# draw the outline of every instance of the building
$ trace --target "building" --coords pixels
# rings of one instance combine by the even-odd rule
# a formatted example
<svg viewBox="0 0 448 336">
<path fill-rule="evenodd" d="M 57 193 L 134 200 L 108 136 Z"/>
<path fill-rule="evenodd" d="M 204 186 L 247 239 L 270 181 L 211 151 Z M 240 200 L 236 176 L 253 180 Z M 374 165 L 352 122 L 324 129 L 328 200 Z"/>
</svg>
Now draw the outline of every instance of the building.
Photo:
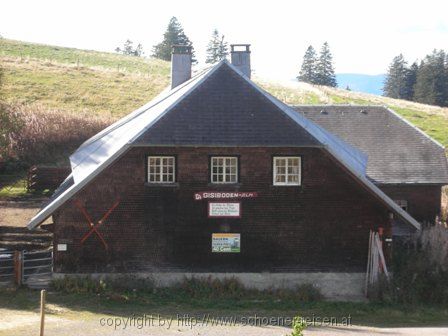
<svg viewBox="0 0 448 336">
<path fill-rule="evenodd" d="M 431 222 L 440 211 L 440 187 L 448 182 L 448 166 L 443 147 L 389 110 L 382 107 L 338 106 L 288 106 L 261 89 L 250 80 L 250 51 L 248 45 L 233 45 L 230 63 L 225 60 L 191 77 L 191 54 L 187 47 L 174 49 L 172 66 L 172 87 L 147 104 L 88 140 L 70 157 L 72 172 L 45 206 L 28 224 L 33 229 L 52 215 L 54 225 L 54 270 L 56 274 L 79 273 L 133 273 L 150 275 L 163 285 L 188 275 L 236 276 L 246 284 L 258 287 L 291 286 L 301 282 L 313 282 L 320 286 L 327 296 L 350 296 L 360 294 L 366 268 L 370 230 L 383 232 L 386 258 L 393 234 L 405 234 L 420 229 L 423 222 Z"/>
</svg>

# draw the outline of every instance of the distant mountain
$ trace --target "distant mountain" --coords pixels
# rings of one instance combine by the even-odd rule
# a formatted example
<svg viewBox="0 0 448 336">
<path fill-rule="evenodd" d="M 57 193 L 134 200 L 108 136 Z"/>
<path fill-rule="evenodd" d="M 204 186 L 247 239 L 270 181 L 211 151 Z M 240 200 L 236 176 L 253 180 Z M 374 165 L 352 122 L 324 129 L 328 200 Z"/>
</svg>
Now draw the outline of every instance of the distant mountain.
<svg viewBox="0 0 448 336">
<path fill-rule="evenodd" d="M 368 93 L 378 95 L 382 95 L 383 93 L 382 89 L 386 75 L 384 74 L 377 75 L 355 74 L 350 74 L 338 74 L 336 75 L 338 87 L 344 89 L 348 86 L 350 90 L 360 92 Z"/>
</svg>

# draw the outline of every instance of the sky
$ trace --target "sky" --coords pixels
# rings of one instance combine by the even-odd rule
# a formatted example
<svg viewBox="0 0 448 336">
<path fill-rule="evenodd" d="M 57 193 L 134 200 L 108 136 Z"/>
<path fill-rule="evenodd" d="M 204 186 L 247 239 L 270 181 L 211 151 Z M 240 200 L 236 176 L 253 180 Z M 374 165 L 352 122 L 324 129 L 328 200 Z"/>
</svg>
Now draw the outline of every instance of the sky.
<svg viewBox="0 0 448 336">
<path fill-rule="evenodd" d="M 233 0 L 219 1 L 174 0 L 166 1 L 110 0 L 106 1 L 86 0 L 2 0 L 0 12 L 0 35 L 6 38 L 93 50 L 112 51 L 127 39 L 143 44 L 146 55 L 150 55 L 152 46 L 160 41 L 170 18 L 176 15 L 195 48 L 197 57 L 201 63 L 205 58 L 205 48 L 215 27 L 224 35 L 228 43 L 250 43 L 252 68 L 257 76 L 278 79 L 290 79 L 297 75 L 306 48 L 312 44 L 318 51 L 324 41 L 328 41 L 334 60 L 336 73 L 349 73 L 378 74 L 385 73 L 393 57 L 402 52 L 410 62 L 422 58 L 434 49 L 448 49 L 448 1 L 422 0 L 356 0 L 302 0 L 288 1 L 284 0 L 268 1 Z"/>
</svg>

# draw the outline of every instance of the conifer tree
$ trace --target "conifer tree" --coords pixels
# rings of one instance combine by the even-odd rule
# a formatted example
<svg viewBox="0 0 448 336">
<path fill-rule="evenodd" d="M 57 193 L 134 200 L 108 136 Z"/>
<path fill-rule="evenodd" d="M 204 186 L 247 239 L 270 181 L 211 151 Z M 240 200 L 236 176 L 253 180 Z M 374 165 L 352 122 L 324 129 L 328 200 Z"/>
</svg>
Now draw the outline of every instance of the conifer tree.
<svg viewBox="0 0 448 336">
<path fill-rule="evenodd" d="M 402 99 L 406 97 L 407 80 L 407 72 L 408 74 L 407 63 L 402 54 L 401 54 L 393 58 L 392 64 L 390 64 L 383 89 L 384 96 L 395 98 Z"/>
<path fill-rule="evenodd" d="M 172 17 L 168 25 L 163 37 L 163 41 L 153 47 L 153 51 L 152 56 L 167 61 L 171 60 L 172 45 L 186 45 L 192 47 L 192 62 L 195 63 L 196 61 L 194 57 L 194 50 L 192 46 L 192 43 L 186 35 L 180 23 L 176 17 Z"/>
<path fill-rule="evenodd" d="M 414 98 L 414 91 L 418 73 L 419 67 L 416 61 L 410 67 L 406 69 L 405 78 L 405 83 L 404 94 L 403 98 L 407 100 L 413 100 Z"/>
<path fill-rule="evenodd" d="M 317 59 L 315 50 L 311 44 L 307 49 L 304 55 L 302 64 L 301 69 L 297 78 L 300 81 L 312 84 L 316 84 L 316 75 Z"/>
<path fill-rule="evenodd" d="M 426 56 L 418 70 L 414 96 L 416 101 L 427 104 L 442 106 L 448 105 L 448 74 L 446 60 L 446 53 L 442 50 L 434 50 L 432 54 Z"/>
<path fill-rule="evenodd" d="M 228 43 L 224 40 L 224 35 L 220 35 L 217 29 L 214 29 L 213 34 L 212 32 L 212 37 L 207 47 L 206 63 L 215 63 L 227 57 L 228 53 Z"/>
<path fill-rule="evenodd" d="M 329 45 L 326 41 L 322 46 L 317 64 L 316 71 L 316 84 L 333 87 L 336 87 L 337 85 L 335 73 L 333 65 L 333 60 L 332 55 L 329 48 Z"/>
</svg>

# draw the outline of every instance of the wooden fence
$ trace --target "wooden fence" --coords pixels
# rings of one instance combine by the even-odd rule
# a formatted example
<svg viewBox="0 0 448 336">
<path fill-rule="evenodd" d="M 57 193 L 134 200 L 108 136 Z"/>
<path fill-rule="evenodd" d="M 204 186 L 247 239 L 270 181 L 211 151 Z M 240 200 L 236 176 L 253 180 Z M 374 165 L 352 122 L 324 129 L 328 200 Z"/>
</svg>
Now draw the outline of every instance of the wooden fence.
<svg viewBox="0 0 448 336">
<path fill-rule="evenodd" d="M 70 167 L 56 167 L 38 166 L 34 166 L 29 169 L 27 179 L 27 191 L 34 191 L 55 190 L 64 180 L 70 173 Z"/>
</svg>

